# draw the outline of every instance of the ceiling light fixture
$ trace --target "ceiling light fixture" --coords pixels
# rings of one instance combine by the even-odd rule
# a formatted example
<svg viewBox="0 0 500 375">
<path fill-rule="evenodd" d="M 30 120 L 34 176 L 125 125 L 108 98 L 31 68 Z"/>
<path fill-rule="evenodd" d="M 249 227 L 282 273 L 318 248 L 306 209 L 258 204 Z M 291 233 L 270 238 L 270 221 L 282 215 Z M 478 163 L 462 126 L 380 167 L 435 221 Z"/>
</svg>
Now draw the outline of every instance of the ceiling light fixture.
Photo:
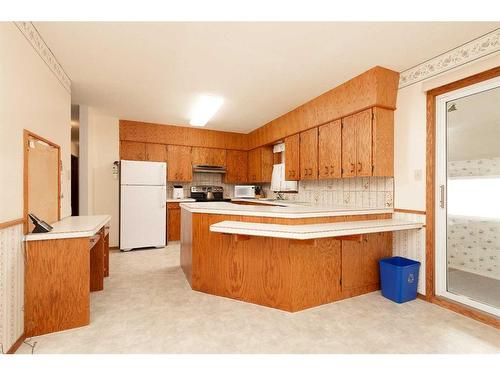
<svg viewBox="0 0 500 375">
<path fill-rule="evenodd" d="M 219 110 L 223 103 L 224 99 L 220 97 L 206 95 L 202 95 L 196 103 L 192 112 L 191 116 L 190 125 L 195 126 L 205 126 L 208 122 L 215 114 Z"/>
</svg>

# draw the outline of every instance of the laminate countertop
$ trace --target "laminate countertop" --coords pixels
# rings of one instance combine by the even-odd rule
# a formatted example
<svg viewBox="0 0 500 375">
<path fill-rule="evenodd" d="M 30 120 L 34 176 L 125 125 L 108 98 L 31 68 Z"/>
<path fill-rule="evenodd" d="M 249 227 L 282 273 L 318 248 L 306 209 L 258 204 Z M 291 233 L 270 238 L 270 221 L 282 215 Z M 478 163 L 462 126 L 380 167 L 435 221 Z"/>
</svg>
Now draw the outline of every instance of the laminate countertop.
<svg viewBox="0 0 500 375">
<path fill-rule="evenodd" d="M 25 236 L 25 241 L 31 241 L 48 240 L 68 238 L 91 237 L 96 233 L 112 219 L 110 215 L 94 215 L 90 216 L 73 216 L 67 217 L 50 225 L 53 227 L 52 231 L 45 233 L 30 233 Z"/>
<path fill-rule="evenodd" d="M 417 229 L 422 229 L 423 223 L 391 219 L 385 220 L 369 220 L 345 222 L 317 224 L 293 225 L 258 223 L 234 221 L 224 221 L 210 225 L 210 231 L 219 233 L 236 234 L 252 236 L 282 238 L 303 240 L 312 239 L 338 237 L 373 233 Z"/>
<path fill-rule="evenodd" d="M 206 202 L 184 203 L 180 204 L 181 208 L 193 213 L 202 213 L 247 216 L 284 218 L 302 218 L 325 217 L 360 215 L 383 214 L 389 214 L 393 213 L 393 208 L 371 208 L 365 209 L 330 206 L 315 206 L 305 203 L 287 202 L 283 204 L 282 201 L 271 201 L 268 206 L 264 204 L 254 205 L 248 205 L 238 204 L 234 199 L 232 202 Z"/>
</svg>

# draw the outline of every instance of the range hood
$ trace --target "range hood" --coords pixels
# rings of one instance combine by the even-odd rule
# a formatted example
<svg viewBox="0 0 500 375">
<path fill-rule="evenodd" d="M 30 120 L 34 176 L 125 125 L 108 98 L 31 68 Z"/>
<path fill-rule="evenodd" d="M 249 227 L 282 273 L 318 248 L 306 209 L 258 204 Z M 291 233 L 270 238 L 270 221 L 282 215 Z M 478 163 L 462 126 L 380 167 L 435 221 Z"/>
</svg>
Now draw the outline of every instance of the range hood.
<svg viewBox="0 0 500 375">
<path fill-rule="evenodd" d="M 225 174 L 226 172 L 226 168 L 222 166 L 202 165 L 193 165 L 193 172 L 200 173 L 212 173 Z"/>
</svg>

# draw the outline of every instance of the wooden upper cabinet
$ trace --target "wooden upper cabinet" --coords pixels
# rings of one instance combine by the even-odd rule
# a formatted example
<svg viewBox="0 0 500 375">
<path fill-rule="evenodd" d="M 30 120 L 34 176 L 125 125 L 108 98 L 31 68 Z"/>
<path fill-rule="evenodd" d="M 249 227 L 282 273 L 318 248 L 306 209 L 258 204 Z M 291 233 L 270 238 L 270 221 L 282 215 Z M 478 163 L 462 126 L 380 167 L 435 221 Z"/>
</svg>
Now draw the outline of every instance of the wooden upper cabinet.
<svg viewBox="0 0 500 375">
<path fill-rule="evenodd" d="M 121 141 L 120 144 L 120 160 L 131 160 L 142 161 L 146 160 L 146 144 L 141 142 Z"/>
<path fill-rule="evenodd" d="M 342 177 L 368 176 L 372 176 L 372 110 L 370 109 L 365 111 L 352 115 L 342 119 Z M 390 150 L 391 154 L 394 151 Z"/>
<path fill-rule="evenodd" d="M 248 182 L 260 182 L 262 174 L 261 165 L 261 152 L 260 148 L 259 148 L 248 151 Z"/>
<path fill-rule="evenodd" d="M 166 145 L 161 144 L 147 143 L 146 144 L 146 160 L 150 161 L 165 162 L 167 161 L 167 156 Z"/>
<path fill-rule="evenodd" d="M 372 146 L 373 168 L 372 176 L 394 176 L 394 111 L 375 107 L 373 110 L 372 136 L 373 140 Z"/>
<path fill-rule="evenodd" d="M 244 151 L 231 150 L 227 150 L 226 155 L 226 173 L 224 176 L 224 183 L 246 183 L 248 179 L 248 152 Z"/>
<path fill-rule="evenodd" d="M 273 153 L 272 146 L 263 146 L 252 150 L 248 152 L 248 182 L 252 183 L 265 182 L 271 182 L 273 163 Z"/>
<path fill-rule="evenodd" d="M 168 172 L 168 181 L 181 182 L 188 182 L 192 181 L 192 174 L 191 151 L 191 147 L 185 146 L 169 145 L 167 146 Z"/>
<path fill-rule="evenodd" d="M 356 154 L 357 158 L 356 171 L 356 176 L 371 176 L 372 172 L 372 109 L 355 114 L 356 120 Z"/>
<path fill-rule="evenodd" d="M 271 146 L 262 146 L 264 147 L 260 147 L 261 151 L 262 173 L 260 182 L 271 182 L 274 161 L 273 152 L 273 147 Z"/>
<path fill-rule="evenodd" d="M 341 178 L 341 150 L 342 146 L 341 127 L 341 120 L 337 120 L 319 127 L 318 134 L 318 179 L 326 179 Z"/>
<path fill-rule="evenodd" d="M 195 165 L 225 166 L 226 166 L 226 150 L 222 149 L 207 148 L 201 147 L 192 147 L 192 164 Z"/>
<path fill-rule="evenodd" d="M 300 134 L 296 134 L 285 138 L 285 179 L 290 181 L 299 180 L 300 178 L 300 165 L 299 161 L 300 145 Z"/>
<path fill-rule="evenodd" d="M 318 178 L 318 128 L 313 128 L 306 131 L 300 133 L 300 180 L 313 180 Z"/>
</svg>

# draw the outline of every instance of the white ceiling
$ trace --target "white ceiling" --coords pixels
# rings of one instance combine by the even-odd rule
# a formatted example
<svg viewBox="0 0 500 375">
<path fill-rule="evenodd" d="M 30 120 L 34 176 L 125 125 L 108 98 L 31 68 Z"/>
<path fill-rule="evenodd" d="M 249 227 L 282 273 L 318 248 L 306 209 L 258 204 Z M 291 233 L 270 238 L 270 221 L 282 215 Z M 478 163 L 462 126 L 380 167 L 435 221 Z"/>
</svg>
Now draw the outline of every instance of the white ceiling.
<svg viewBox="0 0 500 375">
<path fill-rule="evenodd" d="M 220 95 L 226 99 L 224 105 L 209 123 L 207 128 L 240 132 L 248 132 L 374 66 L 379 65 L 398 71 L 402 71 L 499 27 L 500 22 L 480 23 L 351 23 L 343 22 L 321 23 L 208 23 L 36 22 L 36 27 L 72 80 L 72 102 L 96 107 L 111 115 L 124 119 L 179 125 L 188 124 L 191 106 L 200 94 Z"/>
</svg>

